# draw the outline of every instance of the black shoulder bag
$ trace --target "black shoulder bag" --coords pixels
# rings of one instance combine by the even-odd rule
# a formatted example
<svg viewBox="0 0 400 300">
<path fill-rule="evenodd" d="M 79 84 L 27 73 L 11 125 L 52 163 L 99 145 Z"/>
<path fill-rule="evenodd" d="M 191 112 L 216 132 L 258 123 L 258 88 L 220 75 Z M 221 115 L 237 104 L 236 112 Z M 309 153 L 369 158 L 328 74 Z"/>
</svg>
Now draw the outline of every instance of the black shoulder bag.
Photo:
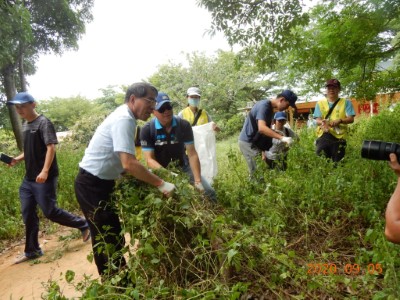
<svg viewBox="0 0 400 300">
<path fill-rule="evenodd" d="M 195 116 L 194 120 L 191 126 L 196 126 L 197 122 L 201 115 L 202 111 L 202 109 L 201 109 L 199 110 L 198 110 L 196 115 Z"/>
<path fill-rule="evenodd" d="M 327 114 L 324 118 L 324 119 L 328 119 L 330 116 L 337 103 L 339 102 L 340 98 L 338 98 L 333 104 L 329 110 Z M 328 105 L 329 107 L 329 102 Z"/>
</svg>

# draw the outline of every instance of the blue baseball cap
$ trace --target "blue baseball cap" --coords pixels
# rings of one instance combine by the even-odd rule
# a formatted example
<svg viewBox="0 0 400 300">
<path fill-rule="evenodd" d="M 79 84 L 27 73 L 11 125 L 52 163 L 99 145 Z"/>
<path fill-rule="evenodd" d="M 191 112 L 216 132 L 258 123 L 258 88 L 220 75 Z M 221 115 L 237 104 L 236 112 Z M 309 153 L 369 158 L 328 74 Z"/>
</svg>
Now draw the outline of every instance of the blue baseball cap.
<svg viewBox="0 0 400 300">
<path fill-rule="evenodd" d="M 155 110 L 159 110 L 165 103 L 171 103 L 169 96 L 165 93 L 161 92 L 159 92 L 156 98 L 156 103 Z"/>
<path fill-rule="evenodd" d="M 279 97 L 283 97 L 289 102 L 290 106 L 296 109 L 297 109 L 295 103 L 297 100 L 297 96 L 293 91 L 289 90 L 284 90 L 277 96 Z"/>
<path fill-rule="evenodd" d="M 8 105 L 21 104 L 33 102 L 35 102 L 35 100 L 29 93 L 25 92 L 19 92 L 21 93 L 17 93 L 12 100 L 8 101 L 7 102 Z"/>
<path fill-rule="evenodd" d="M 274 118 L 276 120 L 287 120 L 287 116 L 285 112 L 281 111 L 283 112 L 279 112 L 275 113 Z"/>
</svg>

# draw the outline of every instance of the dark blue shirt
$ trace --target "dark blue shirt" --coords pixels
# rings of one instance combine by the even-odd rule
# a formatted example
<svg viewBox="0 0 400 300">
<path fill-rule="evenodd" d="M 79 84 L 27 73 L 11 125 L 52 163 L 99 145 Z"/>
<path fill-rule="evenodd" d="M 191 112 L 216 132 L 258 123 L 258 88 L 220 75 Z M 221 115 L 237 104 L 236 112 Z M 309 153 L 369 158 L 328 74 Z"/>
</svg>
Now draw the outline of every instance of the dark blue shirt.
<svg viewBox="0 0 400 300">
<path fill-rule="evenodd" d="M 170 162 L 178 161 L 178 165 L 182 167 L 188 163 L 185 146 L 189 144 L 194 144 L 193 132 L 190 123 L 187 121 L 178 117 L 174 116 L 172 122 L 172 128 L 170 133 L 167 133 L 165 129 L 156 118 L 153 119 L 145 124 L 141 130 L 140 140 L 141 140 L 142 151 L 154 151 L 156 161 L 166 168 Z"/>
<path fill-rule="evenodd" d="M 242 129 L 239 136 L 239 140 L 250 143 L 252 142 L 253 138 L 258 131 L 258 120 L 264 120 L 269 128 L 271 125 L 274 113 L 272 105 L 270 100 L 261 100 L 256 103 L 248 114 L 245 121 Z"/>
</svg>

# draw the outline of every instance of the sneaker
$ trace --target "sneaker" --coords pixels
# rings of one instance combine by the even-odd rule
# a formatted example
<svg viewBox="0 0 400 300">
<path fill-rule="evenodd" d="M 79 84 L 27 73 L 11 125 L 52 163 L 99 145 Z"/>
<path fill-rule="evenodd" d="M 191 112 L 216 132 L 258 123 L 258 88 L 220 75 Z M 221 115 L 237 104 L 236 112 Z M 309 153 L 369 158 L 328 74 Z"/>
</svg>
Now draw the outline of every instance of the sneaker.
<svg viewBox="0 0 400 300">
<path fill-rule="evenodd" d="M 82 238 L 83 242 L 86 242 L 90 240 L 91 236 L 89 228 L 87 228 L 83 230 L 82 233 Z"/>
<path fill-rule="evenodd" d="M 39 251 L 37 251 L 36 254 L 28 256 L 25 255 L 25 253 L 17 257 L 14 263 L 15 264 L 19 264 L 27 261 L 36 259 L 44 255 L 42 250 Z"/>
</svg>

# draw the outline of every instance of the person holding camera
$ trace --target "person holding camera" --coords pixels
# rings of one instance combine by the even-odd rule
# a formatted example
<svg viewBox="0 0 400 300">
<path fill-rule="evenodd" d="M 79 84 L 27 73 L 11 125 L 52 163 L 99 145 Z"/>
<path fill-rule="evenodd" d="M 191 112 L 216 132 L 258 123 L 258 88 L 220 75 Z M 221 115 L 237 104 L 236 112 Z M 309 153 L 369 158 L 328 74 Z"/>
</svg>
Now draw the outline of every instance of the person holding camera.
<svg viewBox="0 0 400 300">
<path fill-rule="evenodd" d="M 385 235 L 387 240 L 393 243 L 400 244 L 400 166 L 397 155 L 391 152 L 389 165 L 393 170 L 397 177 L 397 184 L 395 189 L 387 205 L 385 216 L 386 223 L 385 228 Z"/>
<path fill-rule="evenodd" d="M 318 126 L 317 131 L 316 150 L 316 154 L 319 155 L 325 154 L 326 157 L 332 159 L 332 161 L 336 163 L 343 159 L 347 143 L 346 142 L 346 137 L 348 129 L 348 125 L 354 122 L 355 111 L 351 101 L 347 99 L 338 97 L 341 89 L 341 85 L 338 79 L 329 79 L 326 83 L 326 98 L 319 101 L 316 105 L 314 113 L 314 117 Z"/>
</svg>

